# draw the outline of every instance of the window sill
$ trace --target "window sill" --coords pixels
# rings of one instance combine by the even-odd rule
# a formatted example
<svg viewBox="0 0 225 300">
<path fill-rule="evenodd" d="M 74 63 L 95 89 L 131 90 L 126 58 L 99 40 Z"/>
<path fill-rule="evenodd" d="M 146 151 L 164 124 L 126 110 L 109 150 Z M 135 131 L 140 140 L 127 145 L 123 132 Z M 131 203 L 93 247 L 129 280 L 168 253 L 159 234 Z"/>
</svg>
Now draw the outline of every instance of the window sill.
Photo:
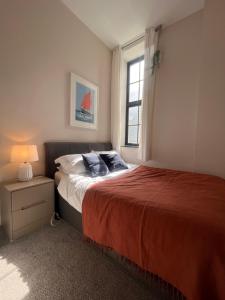
<svg viewBox="0 0 225 300">
<path fill-rule="evenodd" d="M 121 148 L 133 148 L 138 149 L 139 147 L 140 146 L 130 145 L 123 145 L 125 146 L 121 146 Z"/>
</svg>

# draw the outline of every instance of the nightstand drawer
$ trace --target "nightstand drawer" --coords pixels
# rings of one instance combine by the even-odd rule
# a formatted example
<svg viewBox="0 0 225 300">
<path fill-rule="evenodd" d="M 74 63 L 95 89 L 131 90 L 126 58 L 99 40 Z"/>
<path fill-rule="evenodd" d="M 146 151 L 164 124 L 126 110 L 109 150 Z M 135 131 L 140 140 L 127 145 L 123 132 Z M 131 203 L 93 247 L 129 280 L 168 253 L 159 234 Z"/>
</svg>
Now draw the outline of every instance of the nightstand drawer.
<svg viewBox="0 0 225 300">
<path fill-rule="evenodd" d="M 32 223 L 45 218 L 52 215 L 53 211 L 53 203 L 47 200 L 32 206 L 27 207 L 27 208 L 12 212 L 12 219 L 13 231 L 15 231 L 27 226 Z"/>
<path fill-rule="evenodd" d="M 52 179 L 42 176 L 38 176 L 27 182 L 11 181 L 4 185 L 2 197 L 2 223 L 3 227 L 7 234 L 10 240 L 12 241 L 20 237 L 37 229 L 41 226 L 50 222 L 52 216 L 54 211 L 54 182 Z"/>
<path fill-rule="evenodd" d="M 42 203 L 51 201 L 54 196 L 54 185 L 51 183 L 46 183 L 48 184 L 44 184 L 31 187 L 28 189 L 24 189 L 16 191 L 12 193 L 12 211 L 25 210 L 30 207 L 35 206 Z"/>
</svg>

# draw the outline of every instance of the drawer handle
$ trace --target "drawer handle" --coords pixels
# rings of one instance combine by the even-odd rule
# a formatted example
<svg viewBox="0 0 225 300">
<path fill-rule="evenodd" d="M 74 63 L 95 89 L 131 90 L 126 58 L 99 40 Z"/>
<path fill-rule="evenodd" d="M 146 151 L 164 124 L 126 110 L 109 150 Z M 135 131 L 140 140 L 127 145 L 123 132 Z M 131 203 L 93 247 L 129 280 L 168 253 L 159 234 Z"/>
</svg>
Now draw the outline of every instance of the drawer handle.
<svg viewBox="0 0 225 300">
<path fill-rule="evenodd" d="M 47 202 L 48 201 L 43 200 L 38 202 L 22 207 L 21 210 L 25 210 L 30 208 L 33 207 L 34 207 Z"/>
</svg>

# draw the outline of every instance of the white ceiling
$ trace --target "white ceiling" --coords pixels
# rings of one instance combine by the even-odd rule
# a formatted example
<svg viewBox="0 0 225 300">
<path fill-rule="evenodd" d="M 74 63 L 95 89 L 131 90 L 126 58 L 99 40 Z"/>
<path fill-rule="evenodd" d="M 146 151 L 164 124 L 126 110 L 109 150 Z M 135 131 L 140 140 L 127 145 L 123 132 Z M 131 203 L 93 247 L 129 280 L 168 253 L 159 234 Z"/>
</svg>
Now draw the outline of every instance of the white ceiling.
<svg viewBox="0 0 225 300">
<path fill-rule="evenodd" d="M 73 13 L 97 35 L 108 47 L 112 48 L 119 44 L 121 45 L 144 33 L 146 27 L 162 24 L 166 26 L 182 19 L 196 12 L 204 7 L 204 0 L 61 0 L 65 5 L 71 9 Z"/>
</svg>

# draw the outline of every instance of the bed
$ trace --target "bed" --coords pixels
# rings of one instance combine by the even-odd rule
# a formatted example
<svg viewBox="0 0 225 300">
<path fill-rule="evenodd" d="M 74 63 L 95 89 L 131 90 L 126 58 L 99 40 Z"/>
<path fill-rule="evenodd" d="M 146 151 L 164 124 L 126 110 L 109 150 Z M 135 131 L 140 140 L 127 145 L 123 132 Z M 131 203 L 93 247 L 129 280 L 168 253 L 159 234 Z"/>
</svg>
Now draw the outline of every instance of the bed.
<svg viewBox="0 0 225 300">
<path fill-rule="evenodd" d="M 92 152 L 92 150 L 99 151 L 108 151 L 112 149 L 112 146 L 110 142 L 102 143 L 86 143 L 74 142 L 55 141 L 51 142 L 47 142 L 44 144 L 45 150 L 45 171 L 46 175 L 50 178 L 55 179 L 55 175 L 58 170 L 54 160 L 63 155 L 78 153 L 77 154 Z M 56 187 L 55 193 L 56 197 L 55 202 L 55 208 L 56 216 L 58 215 L 72 225 L 82 234 L 82 217 L 80 213 L 69 205 L 67 201 L 60 196 Z"/>
<path fill-rule="evenodd" d="M 157 274 L 160 278 L 160 290 L 166 281 L 174 287 L 176 300 L 183 297 L 179 290 L 189 299 L 195 300 L 212 299 L 223 300 L 225 295 L 225 213 L 225 181 L 219 177 L 140 166 L 131 172 L 122 175 L 118 177 L 95 184 L 85 192 L 82 208 L 82 216 L 59 196 L 56 207 L 61 216 L 82 231 L 86 237 L 104 249 L 112 249 L 120 256 L 133 263 L 147 274 Z M 46 143 L 46 172 L 48 176 L 53 178 L 56 170 L 53 162 L 55 158 L 63 154 L 88 152 L 92 150 L 111 150 L 111 143 L 88 144 L 72 143 Z"/>
</svg>

